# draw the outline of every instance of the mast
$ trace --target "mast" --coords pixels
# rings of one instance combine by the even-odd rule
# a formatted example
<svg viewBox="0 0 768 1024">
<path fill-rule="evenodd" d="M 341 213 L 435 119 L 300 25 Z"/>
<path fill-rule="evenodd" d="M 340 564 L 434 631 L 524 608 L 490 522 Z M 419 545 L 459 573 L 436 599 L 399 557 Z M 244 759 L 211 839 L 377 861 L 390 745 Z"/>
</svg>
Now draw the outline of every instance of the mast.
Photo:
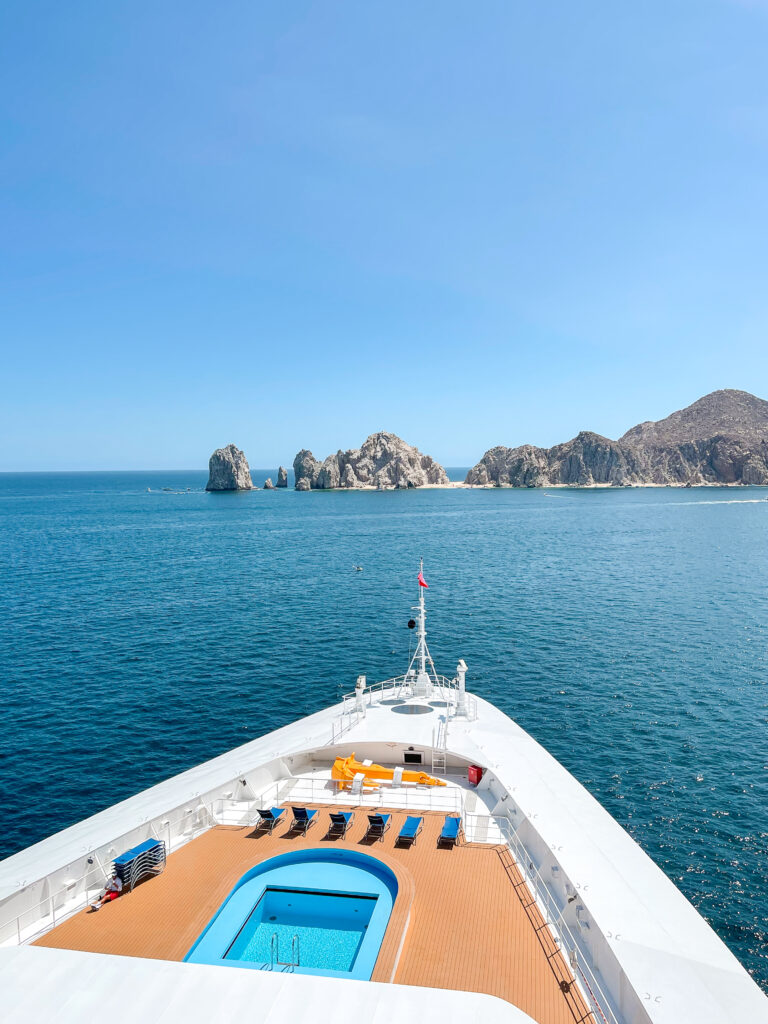
<svg viewBox="0 0 768 1024">
<path fill-rule="evenodd" d="M 418 612 L 417 646 L 410 663 L 405 679 L 410 680 L 413 696 L 428 697 L 432 696 L 433 684 L 437 683 L 436 673 L 426 641 L 426 612 L 424 591 L 426 588 L 419 584 L 419 601 L 417 606 L 412 608 Z M 419 575 L 423 580 L 423 559 L 421 557 Z"/>
<path fill-rule="evenodd" d="M 419 584 L 419 620 L 418 649 L 420 657 L 420 668 L 419 675 L 422 676 L 426 675 L 426 654 L 427 650 L 426 643 L 426 613 L 424 595 L 424 588 Z M 420 574 L 423 578 L 423 558 L 420 558 Z"/>
</svg>

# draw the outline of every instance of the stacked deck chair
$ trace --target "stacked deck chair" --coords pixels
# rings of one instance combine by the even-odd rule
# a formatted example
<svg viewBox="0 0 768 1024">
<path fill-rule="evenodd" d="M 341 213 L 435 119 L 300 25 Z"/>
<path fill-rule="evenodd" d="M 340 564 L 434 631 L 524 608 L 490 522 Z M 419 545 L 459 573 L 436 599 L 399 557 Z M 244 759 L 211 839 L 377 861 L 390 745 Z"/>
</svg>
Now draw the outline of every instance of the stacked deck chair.
<svg viewBox="0 0 768 1024">
<path fill-rule="evenodd" d="M 271 833 L 279 821 L 284 812 L 284 808 L 278 807 L 274 807 L 267 809 L 256 809 L 259 816 L 256 826 L 256 831 L 267 831 Z"/>
<path fill-rule="evenodd" d="M 398 845 L 410 847 L 415 843 L 417 837 L 421 831 L 423 826 L 423 818 L 416 816 L 408 816 L 399 833 L 396 841 Z"/>
<path fill-rule="evenodd" d="M 114 858 L 113 867 L 123 884 L 124 891 L 132 890 L 137 883 L 146 876 L 160 873 L 165 868 L 166 860 L 166 848 L 164 840 L 149 839 Z"/>
<path fill-rule="evenodd" d="M 389 829 L 390 825 L 391 814 L 372 814 L 368 816 L 369 825 L 364 839 L 383 841 L 384 834 Z"/>
<path fill-rule="evenodd" d="M 327 834 L 327 838 L 333 838 L 337 837 L 344 838 L 348 829 L 354 821 L 354 812 L 334 812 L 330 814 L 330 823 Z"/>
<path fill-rule="evenodd" d="M 461 827 L 461 819 L 457 816 L 446 816 L 443 827 L 438 837 L 437 844 L 439 846 L 454 847 L 458 840 Z"/>
<path fill-rule="evenodd" d="M 291 831 L 299 831 L 306 835 L 309 828 L 315 821 L 318 813 L 317 809 L 307 809 L 303 807 L 293 807 L 293 820 L 291 826 Z"/>
</svg>

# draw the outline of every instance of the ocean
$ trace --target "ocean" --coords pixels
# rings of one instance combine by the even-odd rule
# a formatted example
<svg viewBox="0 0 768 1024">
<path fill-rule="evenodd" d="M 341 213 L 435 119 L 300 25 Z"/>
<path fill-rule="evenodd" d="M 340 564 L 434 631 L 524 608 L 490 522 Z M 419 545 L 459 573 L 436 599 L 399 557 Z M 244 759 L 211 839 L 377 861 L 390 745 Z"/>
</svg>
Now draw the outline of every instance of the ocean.
<svg viewBox="0 0 768 1024">
<path fill-rule="evenodd" d="M 768 490 L 757 488 L 415 491 L 205 494 L 205 472 L 0 474 L 0 693 L 0 857 L 8 855 L 148 786 L 336 700 L 363 672 L 371 681 L 404 671 L 413 635 L 407 628 L 421 555 L 428 583 L 428 640 L 438 670 L 452 676 L 459 656 L 468 663 L 468 686 L 516 719 L 588 788 L 676 883 L 768 992 L 768 864 Z M 254 471 L 256 483 L 276 473 Z"/>
</svg>

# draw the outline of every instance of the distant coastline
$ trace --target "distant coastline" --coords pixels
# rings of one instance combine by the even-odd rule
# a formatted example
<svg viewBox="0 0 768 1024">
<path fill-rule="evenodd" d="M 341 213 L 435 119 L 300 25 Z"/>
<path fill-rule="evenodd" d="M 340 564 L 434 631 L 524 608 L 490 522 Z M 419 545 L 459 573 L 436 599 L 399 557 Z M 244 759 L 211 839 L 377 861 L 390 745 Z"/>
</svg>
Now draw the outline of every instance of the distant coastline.
<svg viewBox="0 0 768 1024">
<path fill-rule="evenodd" d="M 509 490 L 521 491 L 529 490 L 542 492 L 550 490 L 610 490 L 671 489 L 683 490 L 701 488 L 718 488 L 741 489 L 748 487 L 768 488 L 768 484 L 753 484 L 740 481 L 730 482 L 705 481 L 694 484 L 669 482 L 665 483 L 637 483 L 615 484 L 598 482 L 584 483 L 560 483 L 525 486 L 493 483 L 477 484 L 451 480 L 448 484 L 427 484 L 420 486 L 418 490 Z M 360 491 L 393 491 L 399 489 L 392 487 L 379 487 L 367 485 L 362 485 L 352 489 Z M 326 491 L 343 492 L 351 489 L 342 487 L 322 488 Z"/>
<path fill-rule="evenodd" d="M 195 493 L 205 490 L 206 470 L 201 468 L 191 469 L 152 469 L 0 470 L 0 478 L 43 478 L 56 477 L 85 478 L 93 476 L 116 476 L 153 477 L 151 493 L 158 494 L 165 490 L 170 493 L 182 493 L 188 490 Z M 522 487 L 505 484 L 469 484 L 457 476 L 466 476 L 467 467 L 445 467 L 450 479 L 447 484 L 429 484 L 421 486 L 417 490 L 501 490 L 530 491 L 607 490 L 673 489 L 679 490 L 703 488 L 710 489 L 724 488 L 737 490 L 749 487 L 768 489 L 768 484 L 746 484 L 742 482 L 704 482 L 693 485 L 682 483 L 637 483 L 620 485 L 599 483 L 577 484 L 550 484 L 539 486 Z M 254 480 L 253 492 L 263 490 L 263 481 L 276 473 L 274 468 L 263 469 L 255 468 L 250 471 Z M 174 476 L 198 477 L 194 486 L 181 489 L 163 485 Z M 353 490 L 371 491 L 398 490 L 394 487 L 384 488 L 370 486 L 361 486 Z M 338 487 L 323 489 L 334 492 L 347 492 L 349 488 Z M 292 482 L 287 490 L 294 490 Z"/>
<path fill-rule="evenodd" d="M 501 446 L 489 449 L 467 475 L 467 484 L 521 487 L 588 486 L 653 486 L 768 485 L 768 402 L 746 392 L 720 389 L 659 421 L 647 421 L 632 427 L 617 442 L 590 431 L 583 431 L 571 440 L 546 449 L 527 444 L 512 448 Z"/>
<path fill-rule="evenodd" d="M 389 431 L 378 431 L 368 436 L 358 449 L 337 450 L 319 461 L 307 447 L 300 450 L 292 460 L 293 486 L 296 491 L 333 490 L 448 489 L 482 487 L 542 488 L 669 487 L 768 485 L 768 402 L 746 392 L 728 389 L 716 391 L 658 421 L 646 421 L 631 428 L 617 441 L 584 430 L 571 440 L 545 449 L 527 443 L 513 448 L 500 445 L 487 450 L 478 463 L 467 471 L 463 481 L 452 479 L 436 459 Z M 253 479 L 245 453 L 232 442 L 214 451 L 209 462 L 208 491 L 247 491 L 259 486 Z M 266 491 L 290 487 L 286 468 L 279 466 L 276 486 L 270 476 L 261 485 Z"/>
<path fill-rule="evenodd" d="M 245 454 L 232 443 L 213 452 L 209 464 L 209 479 L 204 489 L 214 492 L 294 489 L 299 491 L 320 490 L 469 489 L 598 489 L 768 486 L 768 402 L 742 391 L 722 390 L 711 393 L 660 421 L 648 421 L 631 428 L 617 441 L 584 430 L 568 442 L 545 449 L 527 443 L 514 448 L 499 446 L 487 450 L 475 467 L 443 467 L 434 458 L 384 430 L 369 436 L 360 449 L 338 450 L 320 462 L 305 448 L 295 456 L 291 469 L 250 470 Z M 0 470 L 0 475 L 76 475 L 122 473 L 149 474 L 205 472 L 200 470 L 107 470 L 73 469 L 69 470 Z"/>
</svg>

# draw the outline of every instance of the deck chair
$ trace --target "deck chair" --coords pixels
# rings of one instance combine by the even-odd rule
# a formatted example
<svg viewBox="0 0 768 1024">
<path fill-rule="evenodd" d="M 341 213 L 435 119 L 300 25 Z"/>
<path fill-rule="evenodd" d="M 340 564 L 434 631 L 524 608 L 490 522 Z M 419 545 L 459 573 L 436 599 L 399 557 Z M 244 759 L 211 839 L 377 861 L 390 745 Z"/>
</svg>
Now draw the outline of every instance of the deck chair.
<svg viewBox="0 0 768 1024">
<path fill-rule="evenodd" d="M 318 813 L 317 809 L 307 809 L 303 807 L 293 807 L 293 820 L 291 826 L 291 831 L 299 831 L 306 834 L 308 829 L 315 821 Z"/>
<path fill-rule="evenodd" d="M 259 817 L 256 823 L 256 829 L 260 831 L 266 831 L 271 833 L 279 821 L 284 812 L 284 808 L 278 807 L 273 807 L 268 809 L 257 809 L 257 813 Z"/>
<path fill-rule="evenodd" d="M 368 816 L 369 825 L 365 835 L 365 839 L 372 839 L 382 841 L 385 833 L 389 829 L 390 825 L 391 814 L 372 814 Z"/>
<path fill-rule="evenodd" d="M 354 812 L 332 812 L 330 815 L 330 823 L 326 837 L 339 837 L 343 839 L 354 818 Z"/>
<path fill-rule="evenodd" d="M 438 837 L 437 842 L 438 847 L 443 846 L 453 847 L 458 840 L 461 827 L 461 819 L 457 816 L 446 816 L 443 827 Z"/>
<path fill-rule="evenodd" d="M 412 846 L 415 842 L 418 835 L 422 829 L 423 825 L 423 818 L 416 816 L 408 816 L 397 837 L 396 842 L 399 845 Z"/>
</svg>

